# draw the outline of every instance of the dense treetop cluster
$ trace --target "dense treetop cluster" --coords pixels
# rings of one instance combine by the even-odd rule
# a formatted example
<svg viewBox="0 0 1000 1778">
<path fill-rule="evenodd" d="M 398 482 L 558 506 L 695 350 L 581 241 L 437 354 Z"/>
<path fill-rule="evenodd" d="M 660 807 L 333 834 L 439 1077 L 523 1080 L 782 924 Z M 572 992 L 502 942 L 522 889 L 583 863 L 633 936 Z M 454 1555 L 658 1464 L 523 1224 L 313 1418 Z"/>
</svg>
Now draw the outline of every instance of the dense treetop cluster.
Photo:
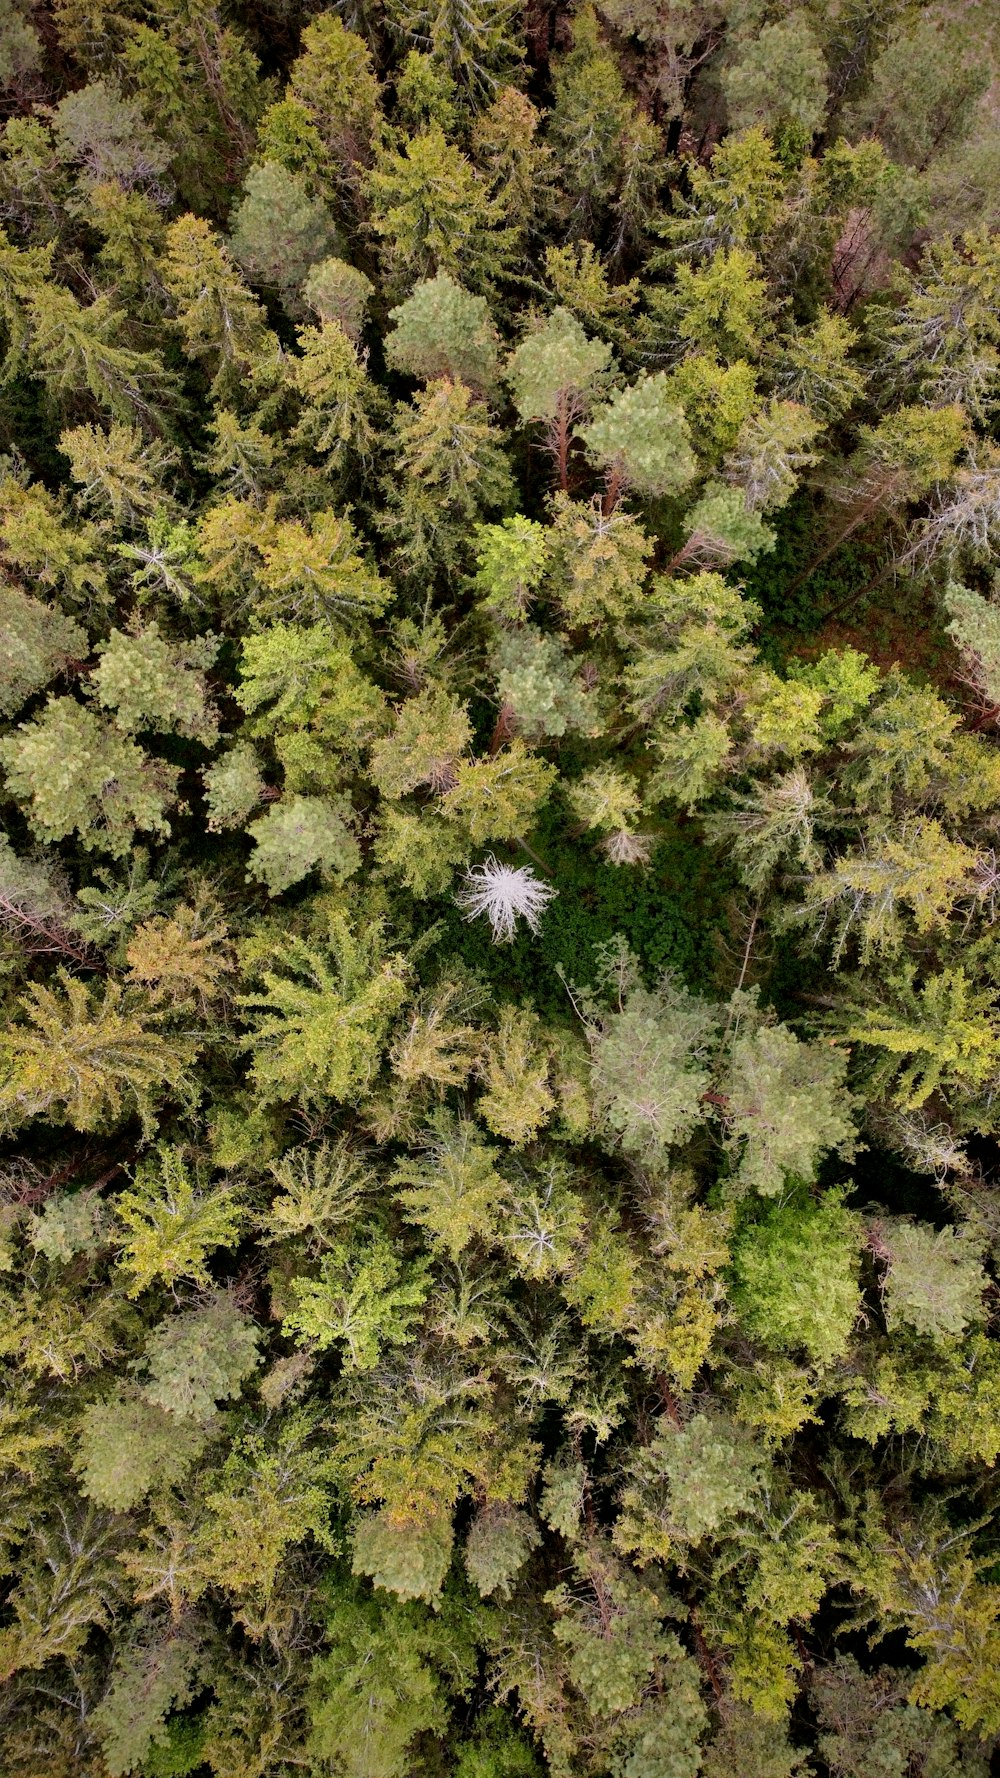
<svg viewBox="0 0 1000 1778">
<path fill-rule="evenodd" d="M 986 1778 L 1000 1738 L 1000 1181 L 1000 77 L 996 5 L 806 0 L 317 0 L 0 0 L 0 1471 L 0 1772 L 14 1778 Z"/>
</svg>

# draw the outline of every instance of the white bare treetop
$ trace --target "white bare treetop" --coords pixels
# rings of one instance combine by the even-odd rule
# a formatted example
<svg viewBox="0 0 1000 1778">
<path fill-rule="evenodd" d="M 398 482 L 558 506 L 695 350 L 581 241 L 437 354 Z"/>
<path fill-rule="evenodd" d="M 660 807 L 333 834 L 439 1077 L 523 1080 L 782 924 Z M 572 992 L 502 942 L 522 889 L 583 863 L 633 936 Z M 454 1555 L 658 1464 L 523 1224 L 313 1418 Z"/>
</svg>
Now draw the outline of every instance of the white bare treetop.
<svg viewBox="0 0 1000 1778">
<path fill-rule="evenodd" d="M 541 913 L 558 891 L 539 880 L 529 866 L 515 868 L 501 863 L 491 854 L 480 865 L 472 867 L 465 873 L 465 885 L 457 893 L 455 898 L 468 921 L 486 913 L 490 922 L 495 943 L 513 940 L 518 916 L 522 916 L 533 933 L 538 933 Z"/>
</svg>

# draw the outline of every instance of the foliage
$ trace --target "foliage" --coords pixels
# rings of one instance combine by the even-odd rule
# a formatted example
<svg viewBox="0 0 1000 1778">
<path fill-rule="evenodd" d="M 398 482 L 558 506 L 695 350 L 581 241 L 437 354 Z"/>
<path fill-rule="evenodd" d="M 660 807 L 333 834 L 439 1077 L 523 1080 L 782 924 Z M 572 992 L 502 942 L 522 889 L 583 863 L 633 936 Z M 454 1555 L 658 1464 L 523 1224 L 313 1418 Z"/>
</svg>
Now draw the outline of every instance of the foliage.
<svg viewBox="0 0 1000 1778">
<path fill-rule="evenodd" d="M 211 1 L 12 0 L 0 9 L 0 1318 L 1 1771 L 13 1778 L 808 1778 L 984 1778 L 1000 1728 L 998 1232 L 1000 812 L 1000 141 L 995 11 L 989 5 L 510 0 Z"/>
</svg>

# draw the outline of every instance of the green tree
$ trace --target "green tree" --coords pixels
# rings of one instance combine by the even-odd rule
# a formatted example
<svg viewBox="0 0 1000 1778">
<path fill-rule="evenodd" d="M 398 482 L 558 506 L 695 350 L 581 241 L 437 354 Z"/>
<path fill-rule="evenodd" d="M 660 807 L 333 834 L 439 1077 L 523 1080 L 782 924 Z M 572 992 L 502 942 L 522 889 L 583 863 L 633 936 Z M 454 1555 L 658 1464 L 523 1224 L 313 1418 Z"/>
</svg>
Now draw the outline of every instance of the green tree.
<svg viewBox="0 0 1000 1778">
<path fill-rule="evenodd" d="M 186 353 L 193 358 L 206 360 L 213 373 L 213 390 L 221 397 L 236 394 L 249 367 L 270 350 L 272 341 L 262 308 L 240 279 L 225 248 L 207 222 L 190 214 L 169 225 L 163 280 L 175 306 L 178 326 Z"/>
<path fill-rule="evenodd" d="M 487 395 L 494 389 L 498 377 L 497 338 L 484 298 L 469 295 L 447 272 L 439 271 L 435 277 L 417 284 L 405 301 L 389 313 L 395 329 L 386 337 L 386 361 L 395 368 L 430 383 L 443 378 L 464 383 L 476 393 Z"/>
<path fill-rule="evenodd" d="M 198 1046 L 192 1034 L 161 1031 L 162 1016 L 145 998 L 109 980 L 102 993 L 90 992 L 81 981 L 61 972 L 54 988 L 34 983 L 18 1005 L 23 1018 L 10 1024 L 3 1036 L 0 1057 L 0 1113 L 10 1128 L 39 1115 L 84 1131 L 104 1128 L 137 1114 L 147 1135 L 155 1128 L 155 1108 L 163 1097 L 189 1098 L 191 1091 L 190 1067 Z"/>
<path fill-rule="evenodd" d="M 332 217 L 323 205 L 312 197 L 303 178 L 274 161 L 266 160 L 251 167 L 244 182 L 244 196 L 233 214 L 230 237 L 232 253 L 253 284 L 276 287 L 293 307 L 311 269 L 329 256 L 336 243 Z"/>
<path fill-rule="evenodd" d="M 849 1156 L 852 1152 L 853 1128 L 850 1097 L 844 1089 L 848 1057 L 822 1043 L 803 1044 L 786 1026 L 761 1022 L 755 1001 L 742 994 L 730 1004 L 730 1054 L 721 1084 L 724 1103 L 721 1111 L 731 1152 L 738 1157 L 735 1175 L 740 1187 L 777 1197 L 791 1180 L 813 1180 L 823 1157 L 833 1149 Z"/>
<path fill-rule="evenodd" d="M 862 1302 L 858 1281 L 860 1238 L 859 1219 L 844 1207 L 841 1193 L 827 1192 L 820 1201 L 777 1206 L 734 1242 L 732 1298 L 740 1321 L 748 1334 L 768 1348 L 787 1351 L 803 1350 L 814 1364 L 829 1365 L 845 1350 Z"/>
<path fill-rule="evenodd" d="M 602 39 L 595 7 L 585 3 L 574 14 L 572 47 L 560 58 L 553 71 L 554 103 L 549 134 L 577 228 L 586 233 L 607 209 L 622 179 L 623 148 L 638 121 L 635 106 L 627 93 L 616 58 Z"/>
<path fill-rule="evenodd" d="M 353 30 L 347 30 L 335 11 L 329 10 L 311 21 L 302 32 L 301 53 L 291 66 L 287 95 L 302 105 L 349 190 L 358 193 L 363 169 L 367 166 L 378 130 L 379 87 L 367 46 Z"/>
<path fill-rule="evenodd" d="M 255 1017 L 247 1045 L 253 1057 L 253 1077 L 263 1097 L 293 1100 L 309 1105 L 325 1098 L 347 1099 L 374 1080 L 387 1039 L 390 1021 L 406 998 L 406 966 L 398 954 L 386 956 L 381 932 L 376 924 L 361 937 L 353 934 L 342 916 L 333 916 L 328 943 L 323 947 L 292 937 L 279 968 L 261 970 L 263 989 L 243 1002 Z"/>
<path fill-rule="evenodd" d="M 151 1330 L 144 1347 L 144 1363 L 149 1375 L 142 1387 L 143 1398 L 176 1417 L 205 1422 L 211 1418 L 218 1402 L 234 1398 L 259 1364 L 260 1332 L 226 1295 L 219 1295 L 197 1308 L 169 1316 Z"/>
<path fill-rule="evenodd" d="M 479 520 L 512 504 L 513 486 L 500 438 L 482 403 L 476 401 L 465 384 L 443 379 L 430 383 L 409 406 L 397 406 L 393 443 L 398 473 L 384 483 L 387 507 L 381 522 L 389 535 L 397 539 L 397 559 L 406 574 L 420 577 L 438 568 L 452 575 L 466 558 L 468 533 Z"/>
<path fill-rule="evenodd" d="M 207 1188 L 180 1149 L 162 1145 L 154 1158 L 139 1164 L 132 1185 L 118 1195 L 115 1209 L 119 1226 L 120 1260 L 128 1280 L 128 1296 L 136 1297 L 160 1278 L 169 1287 L 183 1279 L 205 1287 L 211 1283 L 206 1256 L 217 1247 L 232 1246 L 245 1219 L 245 1211 L 229 1184 Z"/>
<path fill-rule="evenodd" d="M 545 422 L 547 445 L 556 461 L 560 490 L 568 488 L 569 454 L 574 425 L 587 415 L 611 363 L 611 349 L 602 341 L 588 339 L 576 318 L 567 309 L 557 308 L 549 319 L 528 334 L 507 363 L 505 374 L 522 422 Z"/>
<path fill-rule="evenodd" d="M 421 1603 L 368 1597 L 354 1582 L 338 1586 L 329 1623 L 330 1648 L 317 1664 L 310 1747 L 314 1757 L 336 1761 L 340 1778 L 405 1778 L 412 1744 L 420 1734 L 442 1734 L 448 1726 L 452 1698 L 459 1699 L 472 1684 L 475 1667 L 475 1646 L 470 1619 L 458 1600 L 447 1600 L 437 1613 Z"/>
<path fill-rule="evenodd" d="M 405 1275 L 391 1243 L 378 1234 L 352 1248 L 336 1243 L 322 1258 L 319 1278 L 295 1278 L 291 1285 L 298 1306 L 284 1318 L 284 1325 L 302 1342 L 322 1351 L 336 1342 L 343 1342 L 346 1363 L 361 1370 L 374 1368 L 384 1347 L 406 1343 L 427 1294 L 428 1284 L 419 1265 Z"/>
<path fill-rule="evenodd" d="M 33 694 L 45 687 L 74 661 L 83 659 L 88 651 L 87 635 L 73 619 L 8 583 L 0 589 L 0 712 L 8 717 L 16 713 Z"/>
<path fill-rule="evenodd" d="M 476 1124 L 467 1118 L 453 1119 L 444 1114 L 435 1115 L 415 1155 L 400 1161 L 391 1177 L 406 1218 L 422 1230 L 427 1241 L 456 1259 L 475 1240 L 488 1240 L 495 1235 L 504 1198 L 504 1184 L 496 1168 L 497 1153 L 484 1139 Z"/>
<path fill-rule="evenodd" d="M 114 712 L 115 725 L 127 734 L 148 728 L 160 732 L 175 732 L 210 746 L 218 737 L 218 718 L 211 704 L 205 673 L 215 660 L 218 645 L 214 637 L 199 638 L 186 645 L 169 644 L 161 635 L 155 622 L 131 636 L 114 629 L 108 642 L 99 646 L 100 660 L 92 677 L 95 700 L 103 708 Z"/>
<path fill-rule="evenodd" d="M 843 1023 L 847 1037 L 873 1052 L 873 1082 L 878 1090 L 891 1090 L 892 1099 L 909 1110 L 921 1107 L 934 1091 L 975 1093 L 993 1076 L 1000 1042 L 992 992 L 972 981 L 961 967 L 945 968 L 931 974 L 918 985 L 912 966 L 890 975 L 881 992 L 871 997 L 859 994 L 850 1008 L 844 1007 Z"/>
<path fill-rule="evenodd" d="M 120 857 L 128 851 L 137 828 L 169 833 L 166 811 L 175 799 L 178 769 L 148 756 L 132 740 L 68 697 L 49 699 L 41 716 L 23 724 L 0 744 L 0 756 L 12 794 L 26 805 L 29 822 L 41 839 L 56 840 L 76 831 L 86 849 L 104 849 Z"/>
<path fill-rule="evenodd" d="M 779 134 L 790 125 L 798 130 L 803 148 L 807 148 L 822 124 L 827 103 L 827 71 L 821 50 L 806 9 L 794 12 L 780 22 L 766 24 L 724 72 L 722 83 L 731 123 L 738 131 L 752 125 L 763 125 Z"/>
<path fill-rule="evenodd" d="M 164 486 L 167 475 L 178 463 L 177 453 L 156 439 L 146 440 L 137 426 L 112 423 L 107 431 L 89 424 L 64 431 L 60 438 L 60 448 L 70 461 L 72 479 L 79 485 L 81 502 L 101 516 L 108 516 L 118 525 L 131 525 L 172 504 Z"/>
<path fill-rule="evenodd" d="M 402 292 L 415 281 L 442 271 L 475 287 L 488 286 L 502 269 L 506 246 L 502 229 L 498 230 L 494 203 L 471 162 L 446 138 L 439 124 L 433 122 L 426 130 L 405 140 L 401 149 L 384 150 L 368 177 L 367 186 L 371 207 L 371 228 L 383 245 L 383 257 L 391 288 Z"/>
<path fill-rule="evenodd" d="M 502 0 L 498 6 L 468 5 L 458 0 L 390 0 L 389 15 L 393 27 L 439 63 L 448 67 L 455 81 L 467 88 L 472 98 L 491 97 L 499 75 L 516 61 L 520 52 L 511 30 L 516 14 L 515 0 Z"/>
<path fill-rule="evenodd" d="M 361 862 L 361 852 L 345 816 L 351 814 L 350 805 L 341 799 L 339 806 L 321 797 L 293 795 L 269 806 L 266 813 L 250 824 L 247 831 L 255 846 L 248 863 L 248 876 L 265 884 L 271 896 L 281 894 L 315 869 L 339 882 L 355 873 Z"/>
<path fill-rule="evenodd" d="M 616 395 L 580 434 L 590 454 L 604 470 L 607 480 L 606 507 L 613 507 L 621 490 L 630 490 L 648 498 L 679 494 L 694 478 L 697 468 L 685 415 L 670 401 L 665 372 L 651 377 L 645 377 Z"/>
</svg>

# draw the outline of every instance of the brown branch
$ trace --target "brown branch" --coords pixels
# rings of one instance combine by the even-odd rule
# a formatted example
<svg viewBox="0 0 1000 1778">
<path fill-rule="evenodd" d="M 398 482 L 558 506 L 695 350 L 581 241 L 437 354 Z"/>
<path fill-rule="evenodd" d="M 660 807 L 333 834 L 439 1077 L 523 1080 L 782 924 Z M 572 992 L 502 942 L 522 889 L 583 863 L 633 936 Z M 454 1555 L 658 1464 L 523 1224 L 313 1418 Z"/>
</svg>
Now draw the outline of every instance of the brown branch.
<svg viewBox="0 0 1000 1778">
<path fill-rule="evenodd" d="M 89 946 L 73 939 L 59 923 L 33 915 L 10 896 L 0 892 L 0 922 L 32 934 L 37 942 L 25 944 L 34 955 L 57 953 L 70 957 L 82 967 L 92 969 L 104 968 L 104 960 Z"/>
</svg>

